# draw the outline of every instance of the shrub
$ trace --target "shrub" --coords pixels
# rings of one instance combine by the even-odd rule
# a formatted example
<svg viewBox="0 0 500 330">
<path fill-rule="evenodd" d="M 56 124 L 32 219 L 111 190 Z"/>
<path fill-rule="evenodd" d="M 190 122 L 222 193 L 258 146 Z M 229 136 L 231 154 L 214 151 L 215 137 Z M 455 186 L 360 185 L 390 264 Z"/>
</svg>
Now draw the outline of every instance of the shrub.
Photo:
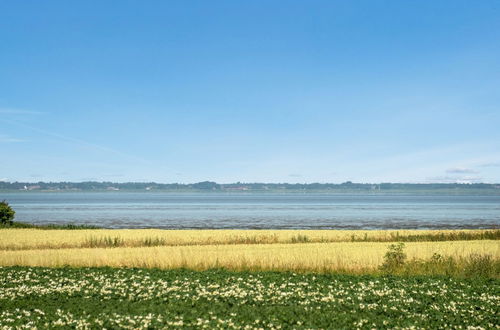
<svg viewBox="0 0 500 330">
<path fill-rule="evenodd" d="M 401 243 L 393 244 L 389 245 L 388 250 L 384 257 L 384 262 L 381 266 L 382 270 L 389 271 L 395 270 L 395 269 L 399 268 L 404 265 L 407 257 L 406 253 L 404 251 L 405 244 L 400 242 Z"/>
<path fill-rule="evenodd" d="M 306 243 L 310 241 L 309 237 L 307 235 L 303 235 L 299 234 L 297 235 L 292 237 L 291 240 L 292 243 Z"/>
<path fill-rule="evenodd" d="M 465 261 L 464 273 L 466 277 L 474 277 L 472 276 L 481 277 L 490 277 L 499 275 L 499 268 L 498 270 L 499 263 L 494 260 L 491 255 L 472 254 Z"/>
<path fill-rule="evenodd" d="M 81 246 L 81 247 L 98 248 L 119 247 L 125 245 L 125 241 L 120 237 L 119 236 L 115 237 L 108 236 L 102 237 L 96 237 L 92 236 L 88 238 L 87 237 L 85 241 Z"/>
<path fill-rule="evenodd" d="M 15 213 L 15 212 L 4 199 L 0 204 L 0 225 L 12 225 Z"/>
<path fill-rule="evenodd" d="M 146 246 L 150 247 L 157 246 L 162 246 L 167 245 L 167 243 L 165 239 L 160 237 L 154 237 L 156 238 L 150 237 L 146 237 L 148 238 L 143 239 L 142 244 L 139 246 Z"/>
</svg>

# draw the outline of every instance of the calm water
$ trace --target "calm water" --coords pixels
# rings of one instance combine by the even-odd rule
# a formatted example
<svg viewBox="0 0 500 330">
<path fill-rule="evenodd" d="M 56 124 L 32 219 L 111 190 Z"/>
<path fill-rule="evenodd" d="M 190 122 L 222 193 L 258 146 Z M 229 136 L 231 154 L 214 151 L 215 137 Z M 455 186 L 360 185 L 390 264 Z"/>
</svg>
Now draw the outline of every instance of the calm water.
<svg viewBox="0 0 500 330">
<path fill-rule="evenodd" d="M 228 194 L 218 193 L 128 193 L 123 192 L 87 193 L 20 193 L 0 193 L 0 200 L 5 199 L 15 208 L 17 221 L 41 224 L 50 223 L 69 223 L 94 225 L 111 228 L 235 228 L 258 229 L 262 228 L 285 229 L 380 229 L 429 228 L 500 228 L 500 196 L 400 195 L 346 194 L 287 194 L 269 193 L 265 194 L 249 193 Z"/>
</svg>

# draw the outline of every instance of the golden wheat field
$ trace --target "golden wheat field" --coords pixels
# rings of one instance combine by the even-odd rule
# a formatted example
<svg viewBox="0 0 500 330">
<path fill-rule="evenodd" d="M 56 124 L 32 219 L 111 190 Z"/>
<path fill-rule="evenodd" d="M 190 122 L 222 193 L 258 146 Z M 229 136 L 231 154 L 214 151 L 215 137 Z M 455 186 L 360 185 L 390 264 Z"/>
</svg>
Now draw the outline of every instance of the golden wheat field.
<svg viewBox="0 0 500 330">
<path fill-rule="evenodd" d="M 0 250 L 19 250 L 42 249 L 101 247 L 117 246 L 122 247 L 198 245 L 249 244 L 321 243 L 336 242 L 371 241 L 390 242 L 398 239 L 413 238 L 418 241 L 481 239 L 486 235 L 499 237 L 500 230 L 166 230 L 152 229 L 94 230 L 50 230 L 28 229 L 0 229 Z"/>
<path fill-rule="evenodd" d="M 341 242 L 339 243 L 315 243 L 283 244 L 183 246 L 149 247 L 55 249 L 12 251 L 0 251 L 0 266 L 11 266 L 15 265 L 56 267 L 61 266 L 76 266 L 95 267 L 99 266 L 160 268 L 165 269 L 186 268 L 199 270 L 218 267 L 236 270 L 247 269 L 278 270 L 301 270 L 322 271 L 342 269 L 349 270 L 360 270 L 374 269 L 381 265 L 388 244 L 379 242 Z M 409 258 L 428 259 L 436 252 L 443 256 L 466 257 L 472 254 L 491 255 L 496 259 L 500 257 L 500 245 L 498 241 L 482 240 L 478 241 L 422 242 L 406 243 L 405 250 Z"/>
<path fill-rule="evenodd" d="M 354 272 L 375 269 L 381 265 L 391 238 L 415 235 L 438 235 L 444 233 L 450 234 L 450 231 L 396 231 L 364 231 L 319 230 L 315 231 L 271 230 L 260 231 L 228 230 L 50 230 L 25 229 L 0 230 L 0 266 L 82 266 L 143 267 L 168 269 L 185 268 L 200 270 L 221 267 L 234 270 L 251 269 L 272 270 L 324 271 L 347 270 Z M 436 253 L 444 257 L 465 258 L 471 255 L 488 255 L 497 261 L 500 257 L 500 240 L 467 240 L 409 242 L 405 243 L 405 252 L 409 259 L 428 259 Z M 382 240 L 382 242 L 353 242 L 353 236 L 365 239 Z M 98 245 L 87 247 L 93 242 L 105 242 L 106 248 Z M 162 243 L 161 246 L 143 246 L 145 242 Z M 482 231 L 465 231 L 469 234 Z"/>
</svg>

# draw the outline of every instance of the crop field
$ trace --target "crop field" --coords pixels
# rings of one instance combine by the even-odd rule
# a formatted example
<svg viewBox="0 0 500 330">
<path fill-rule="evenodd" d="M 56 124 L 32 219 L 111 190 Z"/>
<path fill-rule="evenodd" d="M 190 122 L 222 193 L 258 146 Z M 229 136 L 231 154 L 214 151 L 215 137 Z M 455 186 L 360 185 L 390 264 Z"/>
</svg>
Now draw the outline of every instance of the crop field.
<svg viewBox="0 0 500 330">
<path fill-rule="evenodd" d="M 499 328 L 500 298 L 500 281 L 492 279 L 456 279 L 441 277 L 386 277 L 270 272 L 236 273 L 220 270 L 200 272 L 184 270 L 170 270 L 94 268 L 50 268 L 0 267 L 0 328 L 74 328 L 78 329 L 99 328 L 145 329 L 150 328 L 218 328 L 241 329 L 324 328 L 368 329 L 375 328 L 443 328 L 484 329 Z"/>
<path fill-rule="evenodd" d="M 105 229 L 77 230 L 6 229 L 0 229 L 0 250 L 56 249 L 61 248 L 129 247 L 159 246 L 204 245 L 253 244 L 282 244 L 305 243 L 358 242 L 412 242 L 435 241 L 479 240 L 500 240 L 500 230 L 358 230 L 174 230 L 140 229 L 109 230 Z"/>
<path fill-rule="evenodd" d="M 92 230 L 0 229 L 0 329 L 38 328 L 43 329 L 65 328 L 88 329 L 214 328 L 235 329 L 339 328 L 360 329 L 387 328 L 450 328 L 479 329 L 500 328 L 500 247 L 498 230 L 450 231 L 226 231 Z"/>
<path fill-rule="evenodd" d="M 63 266 L 84 267 L 100 267 L 104 266 L 121 267 L 139 267 L 168 269 L 185 268 L 200 270 L 223 267 L 232 270 L 275 270 L 328 272 L 333 271 L 347 271 L 355 273 L 373 272 L 383 263 L 388 244 L 376 242 L 347 242 L 345 243 L 324 243 L 224 245 L 186 246 L 170 246 L 160 247 L 52 249 L 7 251 L 0 251 L 0 266 L 42 266 L 59 267 Z M 408 259 L 430 259 L 434 254 L 457 259 L 466 258 L 472 255 L 489 255 L 498 261 L 500 253 L 500 245 L 498 241 L 482 240 L 478 241 L 422 242 L 406 243 L 405 249 Z"/>
<path fill-rule="evenodd" d="M 50 230 L 26 229 L 1 229 L 0 234 L 0 266 L 85 267 L 133 267 L 171 269 L 185 268 L 195 270 L 222 268 L 230 270 L 272 270 L 289 271 L 340 272 L 357 274 L 377 272 L 382 264 L 389 245 L 388 239 L 393 237 L 394 241 L 406 240 L 404 251 L 408 261 L 427 261 L 438 256 L 440 261 L 453 261 L 453 265 L 441 262 L 440 267 L 426 267 L 426 271 L 418 271 L 413 267 L 413 273 L 449 274 L 467 266 L 468 258 L 479 256 L 489 257 L 489 273 L 500 278 L 500 257 L 499 230 L 449 231 L 343 231 L 332 230 L 312 231 L 280 231 L 188 230 L 184 231 L 140 230 Z M 450 238 L 460 238 L 477 240 L 454 240 Z M 363 237 L 362 242 L 352 238 Z M 442 241 L 442 236 L 451 239 Z M 271 243 L 269 237 L 274 237 Z"/>
</svg>

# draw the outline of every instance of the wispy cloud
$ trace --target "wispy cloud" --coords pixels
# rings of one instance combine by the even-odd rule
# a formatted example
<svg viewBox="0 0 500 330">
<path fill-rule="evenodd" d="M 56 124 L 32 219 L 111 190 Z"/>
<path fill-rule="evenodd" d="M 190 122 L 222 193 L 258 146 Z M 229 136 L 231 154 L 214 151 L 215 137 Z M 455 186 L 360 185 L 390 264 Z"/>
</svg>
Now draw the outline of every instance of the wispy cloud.
<svg viewBox="0 0 500 330">
<path fill-rule="evenodd" d="M 56 139 L 91 149 L 103 151 L 110 154 L 114 154 L 116 156 L 120 156 L 125 158 L 132 159 L 141 163 L 150 164 L 150 162 L 146 160 L 139 157 L 122 152 L 109 147 L 88 142 L 80 139 L 74 138 L 56 133 L 57 132 L 43 130 L 14 120 L 8 119 L 0 119 L 0 121 L 6 122 L 10 124 L 25 128 L 35 132 L 56 138 Z"/>
<path fill-rule="evenodd" d="M 5 108 L 0 108 L 0 114 L 22 115 L 34 115 L 43 114 L 43 112 L 26 110 L 19 109 Z"/>
<path fill-rule="evenodd" d="M 500 167 L 500 162 L 491 162 L 487 163 L 485 163 L 478 165 L 481 167 Z"/>
<path fill-rule="evenodd" d="M 15 143 L 24 142 L 25 140 L 17 138 L 7 136 L 3 135 L 0 135 L 0 143 Z"/>
<path fill-rule="evenodd" d="M 453 174 L 476 174 L 480 172 L 470 168 L 454 167 L 456 168 L 450 168 L 446 170 L 446 173 Z"/>
<path fill-rule="evenodd" d="M 297 174 L 294 173 L 290 174 L 287 176 L 296 178 L 300 178 L 303 176 L 301 174 Z"/>
</svg>

